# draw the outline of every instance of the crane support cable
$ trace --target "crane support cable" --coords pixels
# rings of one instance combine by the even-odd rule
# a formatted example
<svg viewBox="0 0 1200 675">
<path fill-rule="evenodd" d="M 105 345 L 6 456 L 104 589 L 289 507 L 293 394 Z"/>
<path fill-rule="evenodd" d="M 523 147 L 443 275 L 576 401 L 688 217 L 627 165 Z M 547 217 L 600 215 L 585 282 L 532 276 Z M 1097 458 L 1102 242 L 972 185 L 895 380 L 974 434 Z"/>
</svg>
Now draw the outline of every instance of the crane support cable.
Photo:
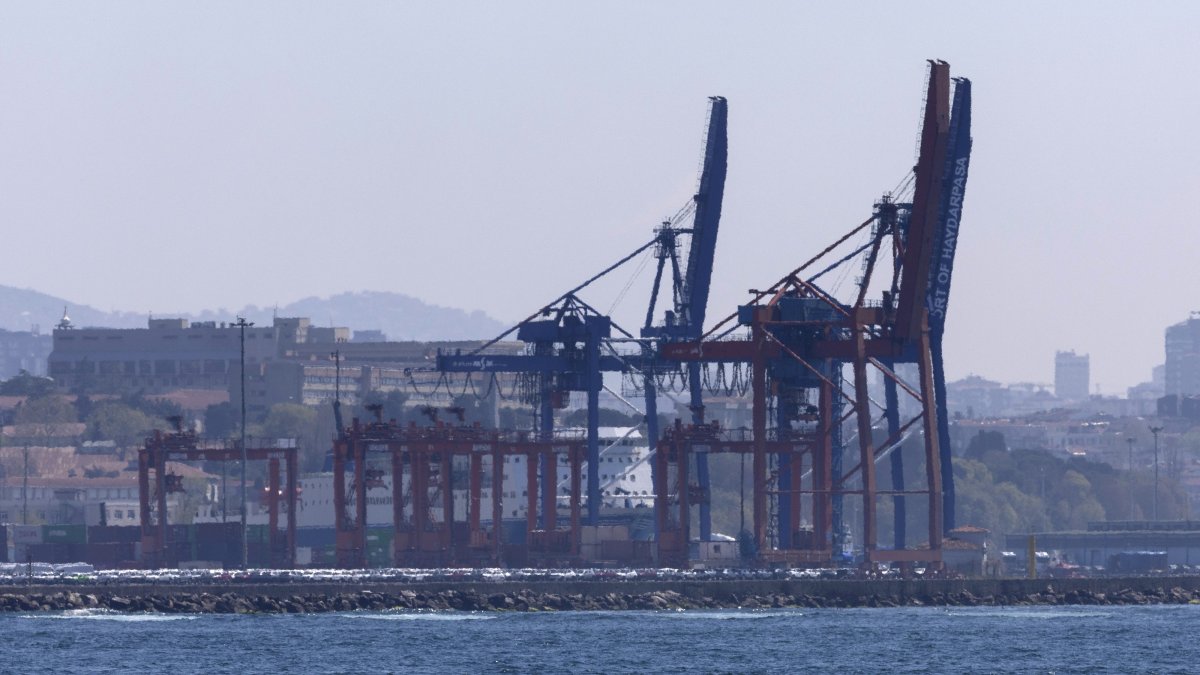
<svg viewBox="0 0 1200 675">
<path fill-rule="evenodd" d="M 546 304 L 540 309 L 508 329 L 496 337 L 471 352 L 470 355 L 478 354 L 499 342 L 515 331 L 523 324 L 534 319 L 542 313 L 545 309 L 585 288 L 600 278 L 634 258 L 658 242 L 657 236 L 592 277 Z"/>
<path fill-rule="evenodd" d="M 790 273 L 783 277 L 769 288 L 762 291 L 756 291 L 751 302 L 755 302 L 766 296 L 777 292 L 784 285 L 806 269 L 868 226 L 876 220 L 875 214 L 844 235 Z M 700 339 L 706 339 L 719 328 L 737 317 L 737 312 L 734 312 L 703 334 Z"/>
</svg>

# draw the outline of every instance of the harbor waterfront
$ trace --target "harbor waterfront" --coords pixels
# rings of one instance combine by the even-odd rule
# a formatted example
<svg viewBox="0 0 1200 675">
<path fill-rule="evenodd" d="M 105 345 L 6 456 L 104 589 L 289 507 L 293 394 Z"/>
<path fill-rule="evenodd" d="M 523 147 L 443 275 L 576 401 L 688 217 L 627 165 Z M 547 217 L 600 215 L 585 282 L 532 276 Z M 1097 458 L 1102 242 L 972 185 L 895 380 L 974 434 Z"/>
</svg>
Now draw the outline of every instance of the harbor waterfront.
<svg viewBox="0 0 1200 675">
<path fill-rule="evenodd" d="M 0 586 L 0 612 L 107 610 L 122 612 L 243 614 L 258 613 L 304 613 L 364 610 L 451 611 L 464 612 L 823 608 L 926 606 L 1148 605 L 1152 604 L 1200 604 L 1200 576 L 1032 580 L 1017 579 L 823 580 L 637 581 L 570 581 L 401 583 L 239 582 L 172 584 L 140 583 L 60 583 Z"/>
</svg>

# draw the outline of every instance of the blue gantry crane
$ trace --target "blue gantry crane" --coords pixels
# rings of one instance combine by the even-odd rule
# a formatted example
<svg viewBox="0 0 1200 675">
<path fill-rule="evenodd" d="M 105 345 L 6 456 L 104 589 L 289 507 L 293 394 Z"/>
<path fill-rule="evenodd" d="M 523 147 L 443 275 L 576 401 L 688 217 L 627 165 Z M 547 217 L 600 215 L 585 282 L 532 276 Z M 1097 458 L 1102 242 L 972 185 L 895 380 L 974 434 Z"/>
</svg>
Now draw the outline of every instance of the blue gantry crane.
<svg viewBox="0 0 1200 675">
<path fill-rule="evenodd" d="M 690 206 L 694 216 L 691 228 L 678 227 L 679 218 L 664 223 L 658 232 L 657 267 L 645 323 L 640 335 L 660 343 L 699 340 L 702 334 L 711 282 L 728 163 L 727 100 L 723 97 L 711 97 L 702 166 L 697 191 Z M 696 457 L 697 480 L 702 496 L 699 507 L 700 539 L 706 541 L 711 539 L 710 481 L 708 458 L 705 454 Z M 655 442 L 658 437 L 655 374 L 662 370 L 662 365 L 653 363 L 653 352 L 650 351 L 644 381 L 648 435 Z M 699 425 L 704 423 L 703 385 L 700 362 L 686 364 L 690 411 L 693 424 Z M 664 312 L 663 322 L 655 325 L 654 314 L 664 272 L 669 262 L 671 273 L 672 307 Z M 691 235 L 683 274 L 678 254 L 678 237 L 685 234 Z"/>
<path fill-rule="evenodd" d="M 486 345 L 470 353 L 437 354 L 437 370 L 444 372 L 516 373 L 533 375 L 536 386 L 539 440 L 550 441 L 554 436 L 554 410 L 565 407 L 571 391 L 585 392 L 587 399 L 587 504 L 586 525 L 598 525 L 600 504 L 599 439 L 599 393 L 603 386 L 603 372 L 623 372 L 626 367 L 625 361 L 603 351 L 603 342 L 611 337 L 614 327 L 627 337 L 633 337 L 577 296 L 579 287 L 559 298 Z M 486 348 L 513 333 L 528 346 L 526 354 L 487 354 Z M 556 493 L 556 476 L 544 467 L 541 473 L 541 490 L 543 495 Z M 542 513 L 543 523 L 553 522 L 554 515 Z M 645 250 L 652 242 L 639 249 Z"/>
<path fill-rule="evenodd" d="M 482 347 L 469 353 L 438 354 L 435 368 L 443 372 L 523 373 L 535 378 L 539 433 L 544 441 L 554 438 L 554 409 L 565 407 L 570 392 L 584 392 L 587 397 L 587 525 L 598 525 L 601 496 L 599 461 L 599 397 L 605 372 L 627 372 L 647 363 L 647 359 L 626 359 L 607 343 L 614 337 L 646 344 L 582 300 L 577 293 L 654 246 L 660 255 L 653 297 L 657 296 L 665 261 L 671 260 L 674 302 L 662 325 L 643 337 L 671 340 L 696 339 L 700 336 L 711 279 L 713 254 L 725 180 L 727 148 L 725 98 L 712 97 L 700 189 L 686 208 L 657 231 L 654 238 L 606 269 L 566 293 Z M 487 354 L 487 348 L 512 334 L 527 345 L 526 354 L 506 355 Z M 677 254 L 677 236 L 692 235 L 687 263 L 682 274 Z M 693 412 L 702 419 L 699 367 L 691 378 Z M 552 471 L 541 471 L 541 493 L 553 494 L 557 485 Z M 652 390 L 647 415 L 649 438 L 657 437 Z M 693 228 L 676 227 L 685 215 L 695 212 Z M 654 297 L 647 316 L 654 317 Z"/>
</svg>

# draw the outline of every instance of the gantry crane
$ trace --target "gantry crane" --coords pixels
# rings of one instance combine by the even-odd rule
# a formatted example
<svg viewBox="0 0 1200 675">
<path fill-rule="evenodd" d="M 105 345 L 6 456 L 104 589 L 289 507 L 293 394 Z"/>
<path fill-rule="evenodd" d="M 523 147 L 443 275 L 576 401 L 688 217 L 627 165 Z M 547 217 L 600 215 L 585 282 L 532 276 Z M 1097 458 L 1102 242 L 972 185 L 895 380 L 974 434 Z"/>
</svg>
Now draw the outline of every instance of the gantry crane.
<svg viewBox="0 0 1200 675">
<path fill-rule="evenodd" d="M 674 299 L 673 311 L 659 331 L 669 339 L 694 339 L 700 336 L 709 287 L 726 169 L 726 103 L 724 98 L 712 97 L 704 160 L 699 191 L 685 211 L 695 211 L 694 227 L 685 231 L 669 221 L 650 241 L 478 349 L 469 353 L 438 354 L 436 368 L 443 372 L 525 373 L 535 377 L 540 440 L 551 441 L 554 435 L 554 410 L 565 406 L 570 392 L 584 392 L 587 397 L 587 525 L 598 525 L 601 494 L 599 463 L 599 398 L 605 372 L 623 373 L 645 364 L 646 359 L 630 359 L 620 354 L 609 342 L 612 338 L 641 342 L 634 335 L 586 303 L 577 293 L 652 247 L 671 252 L 660 258 L 655 286 L 657 291 L 666 258 L 672 260 Z M 527 345 L 527 353 L 519 355 L 487 355 L 486 348 L 513 334 Z M 686 274 L 679 274 L 679 261 L 674 252 L 676 236 L 685 233 L 692 235 Z M 544 495 L 556 493 L 556 476 L 543 464 L 541 475 L 541 490 Z M 653 440 L 656 435 L 653 393 L 649 394 L 648 434 Z M 698 374 L 693 380 L 693 410 L 702 419 Z M 654 298 L 647 316 L 654 315 Z"/>
<path fill-rule="evenodd" d="M 665 476 L 656 483 L 656 508 L 666 509 L 669 503 L 685 504 L 693 491 L 686 479 L 688 455 L 712 452 L 747 452 L 753 455 L 754 544 L 763 560 L 818 563 L 832 556 L 834 506 L 838 496 L 861 495 L 866 561 L 926 562 L 939 566 L 943 533 L 943 454 L 940 450 L 928 298 L 942 292 L 934 259 L 944 247 L 948 229 L 943 221 L 946 166 L 958 166 L 958 153 L 969 153 L 969 144 L 951 143 L 950 78 L 947 63 L 931 62 L 918 161 L 913 176 L 913 200 L 902 219 L 895 208 L 878 208 L 873 216 L 836 243 L 764 291 L 756 291 L 751 302 L 709 331 L 707 339 L 732 318 L 749 330 L 749 339 L 707 340 L 662 345 L 662 357 L 687 362 L 748 362 L 753 368 L 753 417 L 750 442 L 725 436 L 711 424 L 678 429 L 662 444 L 662 471 L 674 471 L 674 481 Z M 876 503 L 880 495 L 924 495 L 928 500 L 928 541 L 922 548 L 883 550 L 877 547 Z M 842 303 L 815 283 L 816 277 L 805 278 L 806 271 L 851 237 L 869 230 L 869 241 L 851 255 L 866 254 L 856 299 Z M 926 480 L 923 489 L 878 490 L 874 465 L 919 421 L 924 436 Z M 875 443 L 873 406 L 892 414 L 897 405 L 881 406 L 872 400 L 867 385 L 868 369 L 876 369 L 920 404 L 920 414 L 891 430 L 884 444 Z M 857 465 L 842 474 L 835 472 L 835 437 L 852 417 L 859 450 Z M 691 519 L 682 505 L 673 525 L 660 510 L 659 523 L 668 530 L 659 547 L 664 558 L 678 557 Z M 868 292 L 887 241 L 891 242 L 892 275 L 879 300 L 868 299 Z M 920 377 L 916 385 L 903 382 L 893 370 L 895 363 L 916 363 Z M 813 531 L 800 531 L 801 499 L 810 495 Z M 774 499 L 777 536 L 768 542 L 769 499 Z M 802 487 L 804 459 L 810 461 L 809 488 Z M 839 397 L 852 403 L 845 415 L 833 404 Z M 957 121 L 969 139 L 969 112 Z M 844 387 L 844 365 L 851 369 L 850 387 Z M 959 104 L 969 104 L 969 84 Z M 848 256 L 824 271 L 849 261 Z M 774 410 L 773 428 L 767 420 Z M 956 206 L 961 210 L 961 188 Z M 855 477 L 862 487 L 849 484 Z"/>
<path fill-rule="evenodd" d="M 656 340 L 648 344 L 642 368 L 648 435 L 652 443 L 658 440 L 657 417 L 657 388 L 654 376 L 663 370 L 664 363 L 655 356 L 654 345 L 672 342 L 698 340 L 702 334 L 712 275 L 728 160 L 728 142 L 727 133 L 728 103 L 724 97 L 710 97 L 710 107 L 701 173 L 697 190 L 689 209 L 694 216 L 691 228 L 679 227 L 680 217 L 663 223 L 659 231 L 656 255 L 658 262 L 645 323 L 640 335 Z M 696 460 L 697 478 L 702 495 L 699 507 L 700 538 L 706 542 L 712 537 L 708 455 L 697 455 Z M 690 411 L 693 425 L 704 424 L 703 387 L 700 362 L 686 364 Z M 665 311 L 662 323 L 655 325 L 654 314 L 664 272 L 669 262 L 671 272 L 672 308 Z M 686 263 L 681 274 L 677 241 L 681 235 L 691 235 Z"/>
</svg>

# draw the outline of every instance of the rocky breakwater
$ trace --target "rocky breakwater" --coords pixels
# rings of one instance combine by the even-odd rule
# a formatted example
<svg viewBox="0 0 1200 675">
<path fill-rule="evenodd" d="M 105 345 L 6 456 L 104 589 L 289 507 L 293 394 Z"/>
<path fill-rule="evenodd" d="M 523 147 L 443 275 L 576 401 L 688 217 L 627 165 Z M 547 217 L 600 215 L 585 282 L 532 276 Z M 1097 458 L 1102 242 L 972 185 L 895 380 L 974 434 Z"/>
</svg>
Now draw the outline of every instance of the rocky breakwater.
<svg viewBox="0 0 1200 675">
<path fill-rule="evenodd" d="M 1035 593 L 977 596 L 968 591 L 901 596 L 887 595 L 729 594 L 722 597 L 698 597 L 669 590 L 636 593 L 612 592 L 590 594 L 541 592 L 528 589 L 492 593 L 473 589 L 458 590 L 378 592 L 359 590 L 327 594 L 279 594 L 267 595 L 244 593 L 82 593 L 68 590 L 50 593 L 0 593 L 0 612 L 103 610 L 123 612 L 251 614 L 344 612 L 360 610 L 383 611 L 507 611 L 644 610 L 815 608 L 931 606 L 1121 605 L 1167 604 L 1200 604 L 1200 592 L 1175 587 L 1140 590 L 1125 589 L 1107 593 L 1084 590 L 1057 591 L 1051 584 Z"/>
</svg>

